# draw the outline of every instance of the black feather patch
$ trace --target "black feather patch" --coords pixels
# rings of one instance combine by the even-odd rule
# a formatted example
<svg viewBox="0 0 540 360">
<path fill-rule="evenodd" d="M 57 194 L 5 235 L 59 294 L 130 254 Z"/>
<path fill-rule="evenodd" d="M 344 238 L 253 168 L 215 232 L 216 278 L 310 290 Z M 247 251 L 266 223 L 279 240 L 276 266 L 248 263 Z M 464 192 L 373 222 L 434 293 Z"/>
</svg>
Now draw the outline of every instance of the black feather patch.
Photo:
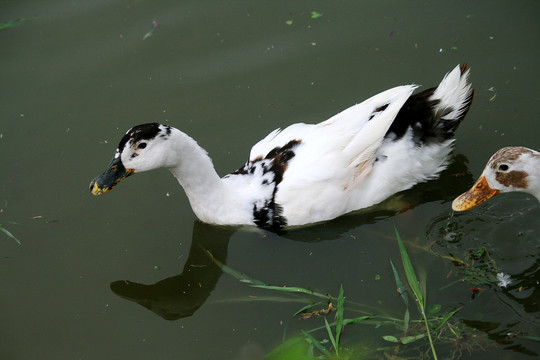
<svg viewBox="0 0 540 360">
<path fill-rule="evenodd" d="M 413 140 L 417 146 L 425 145 L 436 142 L 441 142 L 451 138 L 466 114 L 472 101 L 472 91 L 468 98 L 464 101 L 463 107 L 466 108 L 458 119 L 441 119 L 453 110 L 452 108 L 444 108 L 436 109 L 440 101 L 430 99 L 437 87 L 435 87 L 411 96 L 405 103 L 398 113 L 395 119 L 384 137 L 389 138 L 398 139 L 404 136 L 409 129 L 412 129 Z"/>
<path fill-rule="evenodd" d="M 275 177 L 276 187 L 282 181 L 283 175 L 287 168 L 288 161 L 295 156 L 294 148 L 301 143 L 301 140 L 292 140 L 281 148 L 276 147 L 272 150 L 266 155 L 265 159 L 272 160 L 270 170 L 275 173 Z"/>
<path fill-rule="evenodd" d="M 432 88 L 411 96 L 405 103 L 396 116 L 385 137 L 394 136 L 396 140 L 402 138 L 410 127 L 413 131 L 413 139 L 417 145 L 421 145 L 423 139 L 435 136 L 434 130 L 436 118 L 432 108 L 437 105 L 439 101 L 429 99 L 437 88 Z"/>
<path fill-rule="evenodd" d="M 257 169 L 262 169 L 262 176 L 266 175 L 261 181 L 261 185 L 273 187 L 271 198 L 265 199 L 262 203 L 259 201 L 253 204 L 253 220 L 256 225 L 269 231 L 278 232 L 287 225 L 287 219 L 282 215 L 283 211 L 281 206 L 275 202 L 275 196 L 278 190 L 278 186 L 283 179 L 284 174 L 287 169 L 288 163 L 295 155 L 294 150 L 301 142 L 301 140 L 292 140 L 285 145 L 273 149 L 264 157 L 259 157 L 247 162 L 244 166 L 233 173 L 233 175 L 253 175 Z"/>
<path fill-rule="evenodd" d="M 123 137 L 120 142 L 118 146 L 118 151 L 121 152 L 124 148 L 127 142 L 134 144 L 142 140 L 149 140 L 153 139 L 160 134 L 160 123 L 148 123 L 144 124 L 138 125 L 130 129 Z M 165 137 L 171 134 L 171 127 L 164 125 L 165 129 L 165 133 L 160 135 L 161 137 Z"/>
<path fill-rule="evenodd" d="M 385 104 L 375 109 L 370 116 L 369 115 L 368 121 L 371 121 L 375 116 L 376 115 L 381 112 L 385 110 L 389 105 L 390 104 Z"/>
<path fill-rule="evenodd" d="M 283 210 L 282 207 L 275 203 L 273 197 L 269 202 L 265 203 L 265 206 L 258 208 L 254 204 L 253 211 L 254 221 L 256 225 L 264 229 L 274 232 L 278 232 L 287 225 L 286 218 L 279 214 L 281 214 Z"/>
</svg>

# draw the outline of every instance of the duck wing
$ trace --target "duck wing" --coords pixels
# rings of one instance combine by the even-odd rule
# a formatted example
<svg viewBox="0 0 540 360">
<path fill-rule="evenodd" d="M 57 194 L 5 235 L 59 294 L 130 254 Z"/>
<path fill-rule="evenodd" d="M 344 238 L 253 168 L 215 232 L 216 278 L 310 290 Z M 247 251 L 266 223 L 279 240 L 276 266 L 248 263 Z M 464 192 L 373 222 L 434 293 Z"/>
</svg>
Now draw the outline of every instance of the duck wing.
<svg viewBox="0 0 540 360">
<path fill-rule="evenodd" d="M 280 149 L 285 148 L 292 142 L 301 143 L 303 147 L 310 143 L 311 150 L 317 149 L 314 154 L 330 153 L 339 150 L 343 158 L 349 158 L 352 167 L 373 157 L 377 149 L 381 144 L 387 132 L 400 109 L 416 87 L 415 85 L 395 87 L 376 95 L 361 103 L 351 107 L 323 122 L 315 124 L 296 123 L 284 129 L 276 129 L 252 147 L 249 158 L 251 162 L 266 158 L 270 154 L 280 153 Z M 318 161 L 315 157 L 312 161 Z"/>
</svg>

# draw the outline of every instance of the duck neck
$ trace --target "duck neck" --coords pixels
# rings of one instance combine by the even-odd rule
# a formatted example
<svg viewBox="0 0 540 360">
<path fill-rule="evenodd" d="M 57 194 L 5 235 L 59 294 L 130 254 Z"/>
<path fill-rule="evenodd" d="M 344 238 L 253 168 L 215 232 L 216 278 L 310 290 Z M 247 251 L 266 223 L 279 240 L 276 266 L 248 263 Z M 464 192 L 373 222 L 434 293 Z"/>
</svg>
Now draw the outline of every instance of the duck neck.
<svg viewBox="0 0 540 360">
<path fill-rule="evenodd" d="M 170 139 L 174 148 L 170 153 L 173 158 L 167 167 L 176 178 L 184 189 L 189 200 L 192 208 L 199 219 L 208 223 L 214 223 L 216 222 L 212 217 L 219 213 L 212 208 L 221 207 L 226 198 L 225 186 L 216 172 L 212 162 L 206 151 L 193 139 L 179 130 L 175 129 L 174 134 Z"/>
</svg>

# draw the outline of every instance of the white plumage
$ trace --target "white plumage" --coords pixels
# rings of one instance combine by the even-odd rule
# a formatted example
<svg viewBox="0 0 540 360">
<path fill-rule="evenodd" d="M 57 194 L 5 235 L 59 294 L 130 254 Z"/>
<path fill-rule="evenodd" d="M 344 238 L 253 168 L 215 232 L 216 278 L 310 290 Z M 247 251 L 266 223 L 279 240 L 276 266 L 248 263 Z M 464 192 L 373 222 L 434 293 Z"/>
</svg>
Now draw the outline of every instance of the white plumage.
<svg viewBox="0 0 540 360">
<path fill-rule="evenodd" d="M 99 195 L 111 189 L 116 183 L 132 173 L 163 167 L 168 168 L 184 188 L 196 215 L 204 222 L 218 224 L 250 224 L 273 230 L 279 230 L 284 226 L 300 225 L 329 220 L 352 211 L 371 206 L 398 192 L 435 177 L 444 169 L 451 147 L 453 133 L 467 112 L 472 100 L 473 91 L 467 81 L 469 71 L 459 66 L 446 75 L 439 86 L 414 95 L 415 85 L 400 86 L 385 91 L 318 124 L 294 124 L 282 130 L 276 129 L 252 147 L 248 162 L 239 170 L 222 178 L 218 177 L 206 152 L 192 139 L 178 129 L 155 123 L 136 126 L 128 131 L 120 143 L 115 157 L 105 172 L 91 182 L 92 194 Z"/>
</svg>

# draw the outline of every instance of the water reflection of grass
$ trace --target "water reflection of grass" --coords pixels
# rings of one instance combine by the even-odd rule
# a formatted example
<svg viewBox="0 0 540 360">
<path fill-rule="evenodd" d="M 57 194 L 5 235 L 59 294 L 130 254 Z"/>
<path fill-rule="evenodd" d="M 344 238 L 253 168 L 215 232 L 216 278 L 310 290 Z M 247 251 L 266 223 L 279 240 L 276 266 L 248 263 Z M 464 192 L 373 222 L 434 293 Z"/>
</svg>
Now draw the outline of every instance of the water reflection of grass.
<svg viewBox="0 0 540 360">
<path fill-rule="evenodd" d="M 445 352 L 444 358 L 458 359 L 463 355 L 472 355 L 473 351 L 485 351 L 486 346 L 493 344 L 488 341 L 488 335 L 469 326 L 455 317 L 462 305 L 444 312 L 440 304 L 428 304 L 426 294 L 426 275 L 421 273 L 417 276 L 402 239 L 396 229 L 396 235 L 407 286 L 402 281 L 394 264 L 390 261 L 399 294 L 405 305 L 404 316 L 400 318 L 385 313 L 383 309 L 374 308 L 345 298 L 343 286 L 340 286 L 337 297 L 301 287 L 290 287 L 272 286 L 229 267 L 214 259 L 215 263 L 225 272 L 240 281 L 254 287 L 271 291 L 278 295 L 270 297 L 257 297 L 242 301 L 268 300 L 278 302 L 299 302 L 305 304 L 294 313 L 292 317 L 299 317 L 304 320 L 322 318 L 324 322 L 319 326 L 301 330 L 296 336 L 289 337 L 284 333 L 284 342 L 267 354 L 265 359 L 278 360 L 301 359 L 347 359 L 388 358 L 392 359 L 429 358 L 437 359 L 437 350 Z M 462 269 L 462 278 L 458 281 L 466 281 L 472 284 L 493 284 L 497 282 L 498 271 L 495 263 L 484 248 L 471 250 L 467 259 L 460 260 L 453 256 L 441 256 L 452 261 Z M 342 344 L 342 335 L 345 329 L 353 324 L 368 326 L 373 332 L 363 340 L 370 343 Z M 421 318 L 411 319 L 409 295 L 412 295 Z M 441 257 L 428 248 L 419 248 Z M 470 288 L 475 294 L 476 288 Z M 532 337 L 536 342 L 540 339 Z M 373 345 L 374 337 L 377 345 Z"/>
</svg>

